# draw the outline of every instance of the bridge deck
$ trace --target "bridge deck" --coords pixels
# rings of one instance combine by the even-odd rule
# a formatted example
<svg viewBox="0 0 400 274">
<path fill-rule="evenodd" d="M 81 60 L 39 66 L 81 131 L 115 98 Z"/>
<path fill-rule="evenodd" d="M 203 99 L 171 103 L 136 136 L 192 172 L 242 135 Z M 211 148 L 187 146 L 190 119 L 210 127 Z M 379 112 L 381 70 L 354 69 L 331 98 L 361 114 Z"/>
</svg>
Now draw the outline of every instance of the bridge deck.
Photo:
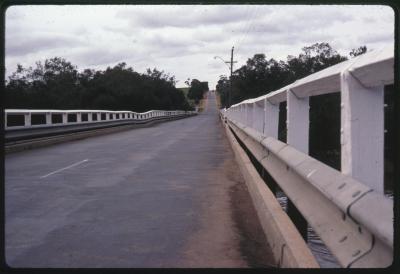
<svg viewBox="0 0 400 274">
<path fill-rule="evenodd" d="M 234 158 L 218 119 L 214 95 L 210 94 L 205 112 L 195 117 L 170 122 L 147 128 L 136 129 L 7 155 L 5 159 L 5 219 L 6 261 L 10 267 L 231 267 L 264 266 L 273 264 L 270 253 Z"/>
</svg>

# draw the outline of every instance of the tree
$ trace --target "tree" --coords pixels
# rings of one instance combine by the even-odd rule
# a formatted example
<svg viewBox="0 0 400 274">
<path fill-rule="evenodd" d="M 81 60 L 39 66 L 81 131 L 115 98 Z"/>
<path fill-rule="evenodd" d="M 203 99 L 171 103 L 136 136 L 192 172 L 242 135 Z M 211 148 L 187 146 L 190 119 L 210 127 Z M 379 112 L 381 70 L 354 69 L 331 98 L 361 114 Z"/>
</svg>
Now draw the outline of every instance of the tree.
<svg viewBox="0 0 400 274">
<path fill-rule="evenodd" d="M 357 49 L 352 49 L 352 51 L 348 54 L 352 57 L 355 57 L 365 53 L 367 52 L 367 47 L 365 46 L 361 46 Z"/>
<path fill-rule="evenodd" d="M 135 71 L 124 62 L 120 63 L 113 67 L 107 67 L 105 71 L 85 69 L 79 74 L 77 67 L 59 56 L 47 60 L 43 63 L 37 61 L 35 68 L 28 68 L 18 65 L 16 71 L 10 76 L 6 86 L 5 101 L 6 108 L 53 109 L 92 109 L 129 110 L 140 112 L 155 109 L 178 109 L 187 110 L 191 109 L 183 93 L 175 88 L 176 81 L 175 77 L 155 68 L 146 70 L 146 72 L 141 74 Z"/>
<path fill-rule="evenodd" d="M 55 57 L 44 61 L 44 65 L 40 62 L 36 62 L 36 67 L 23 68 L 22 65 L 18 65 L 16 71 L 9 77 L 9 81 L 6 87 L 6 107 L 29 108 L 69 108 L 78 104 L 80 100 L 78 74 L 76 67 L 69 62 L 62 58 Z"/>
<path fill-rule="evenodd" d="M 208 83 L 209 82 L 202 82 L 196 79 L 192 79 L 191 83 L 190 84 L 190 88 L 188 92 L 188 97 L 191 99 L 195 100 L 195 102 L 197 105 L 202 98 L 203 98 L 203 94 L 207 91 L 209 90 Z"/>
<path fill-rule="evenodd" d="M 221 107 L 226 107 L 228 104 L 228 97 L 230 89 L 230 83 L 226 75 L 220 75 L 220 77 L 217 83 L 216 88 L 216 92 L 219 94 L 221 102 Z"/>
</svg>

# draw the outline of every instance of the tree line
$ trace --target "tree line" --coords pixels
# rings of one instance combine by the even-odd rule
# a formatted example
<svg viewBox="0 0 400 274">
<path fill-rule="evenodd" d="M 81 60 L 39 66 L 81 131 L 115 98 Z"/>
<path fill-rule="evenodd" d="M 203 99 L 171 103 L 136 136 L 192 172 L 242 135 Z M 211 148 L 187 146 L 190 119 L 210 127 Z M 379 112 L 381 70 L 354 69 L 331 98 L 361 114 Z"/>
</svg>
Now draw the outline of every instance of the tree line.
<svg viewBox="0 0 400 274">
<path fill-rule="evenodd" d="M 205 92 L 209 90 L 208 82 L 202 82 L 197 79 L 192 79 L 191 82 L 189 78 L 188 80 L 184 82 L 190 87 L 188 93 L 188 97 L 193 100 L 194 100 L 197 105 L 201 99 L 202 99 Z"/>
<path fill-rule="evenodd" d="M 256 54 L 247 60 L 246 64 L 235 70 L 232 76 L 232 85 L 231 104 L 235 104 L 243 100 L 261 96 L 276 90 L 318 71 L 346 60 L 350 58 L 340 54 L 327 43 L 316 43 L 309 46 L 303 47 L 301 53 L 297 56 L 288 55 L 286 61 L 281 60 L 269 59 L 263 54 Z M 323 162 L 337 169 L 340 169 L 340 93 L 332 93 L 334 94 L 323 95 L 310 97 L 310 120 L 309 147 L 310 155 Z M 225 76 L 220 76 L 216 89 L 221 99 L 221 107 L 229 107 L 229 103 L 230 79 Z M 282 141 L 286 141 L 286 102 L 280 104 L 280 110 L 279 131 L 278 138 Z M 362 46 L 349 52 L 350 57 L 354 57 L 367 52 L 367 46 Z"/>
<path fill-rule="evenodd" d="M 348 57 L 341 55 L 327 43 L 316 43 L 310 46 L 303 47 L 301 53 L 297 56 L 288 55 L 286 61 L 281 60 L 269 59 L 263 54 L 256 54 L 247 60 L 246 64 L 234 71 L 232 78 L 232 84 L 231 105 L 246 99 L 258 97 L 285 86 L 297 80 L 328 67 L 348 59 Z M 220 94 L 222 107 L 229 107 L 228 95 L 230 84 L 230 79 L 223 75 L 221 75 L 216 88 L 217 92 Z M 362 46 L 357 49 L 353 49 L 349 55 L 353 57 L 365 53 L 367 50 L 366 46 Z"/>
<path fill-rule="evenodd" d="M 5 91 L 5 108 L 30 109 L 90 109 L 123 110 L 142 112 L 153 109 L 168 110 L 192 110 L 183 92 L 175 87 L 176 82 L 175 77 L 156 69 L 147 69 L 145 73 L 139 73 L 135 71 L 124 62 L 118 64 L 113 67 L 108 67 L 104 70 L 85 69 L 80 73 L 76 66 L 60 57 L 55 57 L 41 62 L 36 62 L 35 67 L 24 68 L 20 63 L 6 82 Z"/>
</svg>

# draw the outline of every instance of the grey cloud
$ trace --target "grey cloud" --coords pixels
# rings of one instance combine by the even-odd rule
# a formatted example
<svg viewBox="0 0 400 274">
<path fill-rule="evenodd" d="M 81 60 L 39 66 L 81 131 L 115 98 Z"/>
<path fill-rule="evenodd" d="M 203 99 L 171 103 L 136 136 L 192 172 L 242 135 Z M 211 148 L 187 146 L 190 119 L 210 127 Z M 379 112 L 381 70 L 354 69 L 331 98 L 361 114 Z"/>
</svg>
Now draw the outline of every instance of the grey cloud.
<svg viewBox="0 0 400 274">
<path fill-rule="evenodd" d="M 319 42 L 328 42 L 333 40 L 334 36 L 327 33 L 311 32 L 304 31 L 302 32 L 297 32 L 291 33 L 287 32 L 275 33 L 267 35 L 252 35 L 247 39 L 247 43 L 252 44 L 262 44 L 269 45 L 271 44 L 279 46 L 279 45 L 283 46 L 292 45 L 296 43 L 301 43 L 305 45 L 314 43 Z"/>
<path fill-rule="evenodd" d="M 114 33 L 119 33 L 123 34 L 127 36 L 130 36 L 136 34 L 131 30 L 133 29 L 129 26 L 127 26 L 123 27 L 117 26 L 108 25 L 103 27 L 103 30 Z"/>
<path fill-rule="evenodd" d="M 359 40 L 362 43 L 373 43 L 390 42 L 394 41 L 394 34 L 392 33 L 373 33 L 375 34 L 371 34 L 360 37 Z"/>
<path fill-rule="evenodd" d="M 168 57 L 181 56 L 180 57 L 195 53 L 202 49 L 205 45 L 205 43 L 201 41 L 195 40 L 190 37 L 175 37 L 171 35 L 151 35 L 153 36 L 146 37 L 138 41 L 146 48 L 146 50 L 156 57 L 161 57 L 163 58 Z"/>
<path fill-rule="evenodd" d="M 368 17 L 363 17 L 362 20 L 364 23 L 375 23 L 376 21 L 376 19 L 375 18 L 371 16 L 366 16 Z"/>
<path fill-rule="evenodd" d="M 105 65 L 118 62 L 123 61 L 127 59 L 129 53 L 121 51 L 114 51 L 109 49 L 101 48 L 87 48 L 79 51 L 79 52 L 72 54 L 72 58 L 79 61 L 79 63 L 87 64 L 88 66 Z"/>
<path fill-rule="evenodd" d="M 185 39 L 179 39 L 172 37 L 167 37 L 159 35 L 155 35 L 145 39 L 145 42 L 151 45 L 156 46 L 160 48 L 167 49 L 165 48 L 175 47 L 186 46 L 191 42 Z"/>
<path fill-rule="evenodd" d="M 310 11 L 298 13 L 295 13 L 289 16 L 282 17 L 278 20 L 268 20 L 268 22 L 258 22 L 254 26 L 255 32 L 270 33 L 289 32 L 293 33 L 298 31 L 307 32 L 311 30 L 323 29 L 328 27 L 337 22 L 342 22 L 348 21 L 352 19 L 351 17 L 344 14 L 338 13 L 333 12 L 332 14 L 329 13 L 325 15 L 321 16 L 315 16 L 314 11 Z"/>
<path fill-rule="evenodd" d="M 248 5 L 231 7 L 227 5 L 211 6 L 204 5 L 190 6 L 152 6 L 132 6 L 122 9 L 117 6 L 107 7 L 92 18 L 80 18 L 82 9 L 78 6 L 71 16 L 70 24 L 47 25 L 39 22 L 55 21 L 55 14 L 44 9 L 33 16 L 27 11 L 6 18 L 6 62 L 13 64 L 17 62 L 29 62 L 58 53 L 80 67 L 94 66 L 99 69 L 124 61 L 133 66 L 143 68 L 147 66 L 167 67 L 176 75 L 183 78 L 197 73 L 205 79 L 215 77 L 213 71 L 225 73 L 227 68 L 219 60 L 213 60 L 213 56 L 218 55 L 225 59 L 229 58 L 230 48 L 235 45 L 235 58 L 241 62 L 259 52 L 264 52 L 269 57 L 284 58 L 289 54 L 297 55 L 303 46 L 322 41 L 341 45 L 346 49 L 368 43 L 377 43 L 381 41 L 393 41 L 392 36 L 383 33 L 393 32 L 390 28 L 390 14 L 379 15 L 372 12 L 358 13 L 356 9 L 349 9 L 338 6 L 330 8 L 326 6 L 267 6 L 259 7 Z M 377 22 L 368 25 L 368 30 L 361 29 L 364 18 L 375 18 Z M 102 17 L 111 18 L 106 20 Z"/>
<path fill-rule="evenodd" d="M 37 37 L 31 36 L 10 35 L 6 37 L 6 55 L 13 56 L 21 56 L 38 52 L 51 49 L 58 48 L 76 46 L 82 43 L 80 40 L 73 37 L 65 36 L 49 35 L 47 36 L 42 35 Z"/>
<path fill-rule="evenodd" d="M 16 6 L 11 6 L 7 8 L 5 12 L 5 16 L 7 21 L 11 20 L 17 20 L 22 19 L 26 16 L 25 15 L 22 11 L 15 7 L 18 7 Z"/>
<path fill-rule="evenodd" d="M 235 23 L 249 19 L 249 12 L 246 13 L 245 6 L 240 7 L 224 6 L 219 6 L 208 9 L 206 8 L 196 12 L 196 7 L 192 10 L 184 9 L 185 5 L 169 12 L 158 12 L 157 8 L 151 11 L 149 10 L 144 10 L 140 11 L 133 8 L 117 12 L 116 17 L 130 20 L 130 25 L 134 27 L 155 28 L 159 28 L 171 26 L 174 27 L 191 27 L 217 25 Z"/>
<path fill-rule="evenodd" d="M 223 29 L 219 28 L 211 28 L 213 29 L 207 28 L 199 28 L 194 30 L 194 38 L 205 42 L 214 42 L 218 41 L 222 39 L 226 36 L 230 36 L 231 35 L 223 31 Z"/>
</svg>

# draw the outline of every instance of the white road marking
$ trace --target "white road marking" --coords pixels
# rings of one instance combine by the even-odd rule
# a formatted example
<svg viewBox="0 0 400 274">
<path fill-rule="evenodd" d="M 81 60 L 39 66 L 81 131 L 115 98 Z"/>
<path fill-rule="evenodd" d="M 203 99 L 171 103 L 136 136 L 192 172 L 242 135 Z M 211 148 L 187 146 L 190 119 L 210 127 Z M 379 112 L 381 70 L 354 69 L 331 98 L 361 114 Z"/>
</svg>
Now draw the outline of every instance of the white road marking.
<svg viewBox="0 0 400 274">
<path fill-rule="evenodd" d="M 44 178 L 49 176 L 51 175 L 67 169 L 71 168 L 80 164 L 88 161 L 88 159 L 83 160 L 81 161 L 68 166 L 52 172 L 43 176 L 39 177 L 41 178 Z"/>
</svg>

